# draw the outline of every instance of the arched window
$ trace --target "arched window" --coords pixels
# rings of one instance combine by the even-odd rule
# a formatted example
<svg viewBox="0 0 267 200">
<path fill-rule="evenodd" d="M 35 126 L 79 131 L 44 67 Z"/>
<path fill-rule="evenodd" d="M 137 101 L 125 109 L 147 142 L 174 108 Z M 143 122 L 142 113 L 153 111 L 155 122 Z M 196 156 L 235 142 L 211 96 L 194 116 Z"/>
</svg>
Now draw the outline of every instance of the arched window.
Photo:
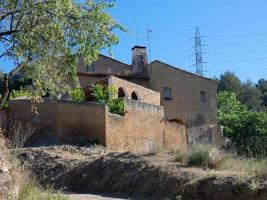
<svg viewBox="0 0 267 200">
<path fill-rule="evenodd" d="M 138 97 L 136 93 L 134 92 L 132 92 L 131 97 L 131 99 L 138 100 Z"/>
<path fill-rule="evenodd" d="M 118 91 L 118 98 L 124 98 L 126 96 L 124 90 L 121 88 L 119 88 Z"/>
</svg>

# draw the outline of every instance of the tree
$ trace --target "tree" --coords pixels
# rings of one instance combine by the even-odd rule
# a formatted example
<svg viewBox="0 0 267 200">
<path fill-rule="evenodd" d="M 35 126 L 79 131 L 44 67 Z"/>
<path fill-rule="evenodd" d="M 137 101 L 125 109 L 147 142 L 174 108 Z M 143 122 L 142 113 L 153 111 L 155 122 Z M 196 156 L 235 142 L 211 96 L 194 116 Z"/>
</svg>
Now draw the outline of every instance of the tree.
<svg viewBox="0 0 267 200">
<path fill-rule="evenodd" d="M 261 91 L 249 80 L 246 81 L 246 82 L 242 84 L 241 93 L 240 91 L 239 99 L 241 102 L 242 103 L 246 105 L 250 110 L 257 111 L 261 110 L 261 106 L 262 102 L 261 97 Z"/>
<path fill-rule="evenodd" d="M 263 109 L 267 110 L 267 80 L 264 79 L 260 79 L 257 84 L 256 86 L 261 92 L 261 96 Z"/>
<path fill-rule="evenodd" d="M 220 78 L 218 86 L 218 91 L 225 91 L 234 92 L 239 98 L 241 87 L 241 83 L 240 79 L 236 76 L 234 72 L 226 71 L 225 73 L 220 76 Z"/>
<path fill-rule="evenodd" d="M 118 43 L 118 37 L 113 32 L 115 29 L 124 30 L 120 25 L 116 23 L 110 15 L 104 12 L 114 5 L 103 0 L 89 0 L 85 1 L 65 0 L 0 0 L 0 46 L 4 47 L 0 53 L 0 59 L 8 59 L 14 63 L 14 69 L 10 73 L 4 74 L 3 93 L 1 101 L 2 106 L 8 98 L 10 85 L 9 80 L 19 71 L 24 73 L 27 78 L 31 78 L 35 96 L 43 96 L 48 90 L 51 96 L 56 97 L 70 90 L 69 79 L 77 85 L 78 83 L 76 72 L 77 61 L 79 57 L 83 57 L 86 64 L 89 64 L 97 59 L 100 50 L 107 47 L 110 48 L 114 44 Z"/>
<path fill-rule="evenodd" d="M 236 97 L 235 93 L 225 91 L 223 92 L 219 92 L 218 97 L 218 113 L 219 123 L 224 126 L 224 133 L 235 145 L 237 149 L 238 153 L 247 155 L 252 156 L 263 157 L 267 155 L 267 112 L 255 112 L 248 110 L 246 106 L 239 102 Z"/>
</svg>

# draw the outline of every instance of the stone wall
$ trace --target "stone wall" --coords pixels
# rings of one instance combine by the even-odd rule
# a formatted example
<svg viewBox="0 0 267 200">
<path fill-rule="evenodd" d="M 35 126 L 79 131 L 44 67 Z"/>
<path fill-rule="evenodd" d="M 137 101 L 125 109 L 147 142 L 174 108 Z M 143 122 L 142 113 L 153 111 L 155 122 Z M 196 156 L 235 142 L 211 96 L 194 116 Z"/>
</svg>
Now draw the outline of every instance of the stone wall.
<svg viewBox="0 0 267 200">
<path fill-rule="evenodd" d="M 68 142 L 77 142 L 96 141 L 100 143 L 105 145 L 105 122 L 106 114 L 107 110 L 105 104 L 81 103 L 76 103 L 68 101 L 60 101 L 44 100 L 44 102 L 37 105 L 38 109 L 38 114 L 31 113 L 31 109 L 32 103 L 28 100 L 14 100 L 10 102 L 8 112 L 8 116 L 9 120 L 17 120 L 26 123 L 30 123 L 34 127 L 35 131 L 35 140 L 49 140 L 49 143 L 58 143 L 57 138 L 61 141 Z"/>
<path fill-rule="evenodd" d="M 186 130 L 184 126 L 176 124 L 171 124 L 163 120 L 164 115 L 164 111 L 162 106 L 158 106 L 149 104 L 143 102 L 131 100 L 125 100 L 125 104 L 126 116 L 121 116 L 108 113 L 107 124 L 106 140 L 106 144 L 110 149 L 117 150 L 126 150 L 146 152 L 161 150 L 166 149 L 164 150 L 171 151 L 175 150 L 186 151 Z"/>
<path fill-rule="evenodd" d="M 124 91 L 125 95 L 125 97 L 130 99 L 133 92 L 137 95 L 138 99 L 139 100 L 147 103 L 156 105 L 160 105 L 160 93 L 156 91 L 152 90 L 125 80 L 112 76 L 110 76 L 108 80 L 109 80 L 109 84 L 112 84 L 116 86 L 116 88 L 120 88 Z"/>
<path fill-rule="evenodd" d="M 110 150 L 125 151 L 129 150 L 134 151 L 147 152 L 163 150 L 171 151 L 175 150 L 186 151 L 186 130 L 183 125 L 173 124 L 164 121 L 164 112 L 163 107 L 125 98 L 125 116 L 118 115 L 109 113 L 106 105 L 93 103 L 76 103 L 69 101 L 62 101 L 44 100 L 44 102 L 37 105 L 39 114 L 35 114 L 31 112 L 32 103 L 28 100 L 11 100 L 7 114 L 9 120 L 18 120 L 26 123 L 30 123 L 35 129 L 35 134 L 32 140 L 31 144 L 35 146 L 45 144 L 57 144 L 61 142 L 68 142 L 75 143 L 80 142 L 84 143 L 89 142 L 94 142 L 107 146 Z"/>
</svg>

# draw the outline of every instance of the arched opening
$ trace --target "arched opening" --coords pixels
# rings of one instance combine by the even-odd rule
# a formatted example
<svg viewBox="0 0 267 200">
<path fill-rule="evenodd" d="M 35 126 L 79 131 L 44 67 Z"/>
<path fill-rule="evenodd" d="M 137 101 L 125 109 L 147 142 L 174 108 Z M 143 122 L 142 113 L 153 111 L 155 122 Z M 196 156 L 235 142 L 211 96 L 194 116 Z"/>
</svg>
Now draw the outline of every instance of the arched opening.
<svg viewBox="0 0 267 200">
<path fill-rule="evenodd" d="M 118 98 L 124 98 L 126 96 L 124 90 L 121 88 L 119 88 L 118 91 Z"/>
<path fill-rule="evenodd" d="M 131 99 L 138 100 L 138 97 L 136 93 L 134 92 L 132 92 L 131 97 Z"/>
</svg>

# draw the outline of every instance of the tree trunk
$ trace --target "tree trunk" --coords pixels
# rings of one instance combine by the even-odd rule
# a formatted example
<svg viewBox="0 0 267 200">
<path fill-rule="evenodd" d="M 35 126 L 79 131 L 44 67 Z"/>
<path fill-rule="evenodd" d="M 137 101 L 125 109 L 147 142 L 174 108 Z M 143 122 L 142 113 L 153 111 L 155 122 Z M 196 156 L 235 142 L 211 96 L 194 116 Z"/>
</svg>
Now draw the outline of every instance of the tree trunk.
<svg viewBox="0 0 267 200">
<path fill-rule="evenodd" d="M 1 100 L 1 104 L 0 109 L 1 110 L 3 109 L 8 99 L 9 95 L 9 76 L 6 74 L 4 74 L 4 79 L 3 88 L 3 92 Z"/>
</svg>

